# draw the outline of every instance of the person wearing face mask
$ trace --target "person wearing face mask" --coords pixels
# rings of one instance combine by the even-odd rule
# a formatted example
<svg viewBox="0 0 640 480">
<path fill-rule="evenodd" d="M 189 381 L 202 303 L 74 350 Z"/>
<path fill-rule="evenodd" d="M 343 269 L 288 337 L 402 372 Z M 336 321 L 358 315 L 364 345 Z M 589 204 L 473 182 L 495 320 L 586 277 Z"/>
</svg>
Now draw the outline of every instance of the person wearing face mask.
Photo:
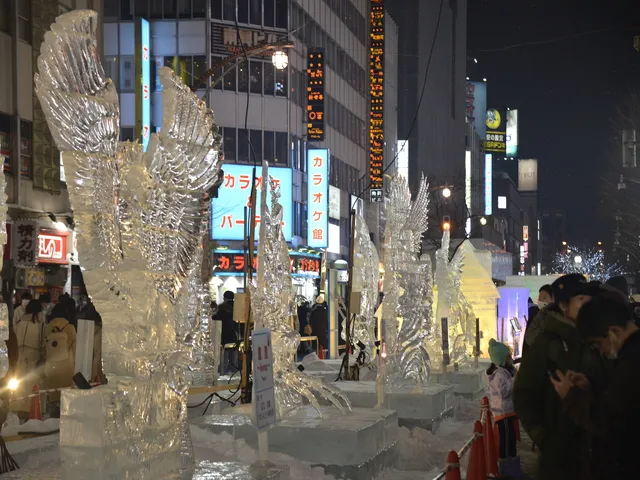
<svg viewBox="0 0 640 480">
<path fill-rule="evenodd" d="M 539 291 L 538 300 L 536 305 L 530 305 L 528 320 L 525 329 L 525 333 L 523 351 L 523 356 L 530 345 L 532 345 L 539 333 L 542 331 L 547 319 L 553 312 L 548 307 L 553 304 L 553 290 L 552 286 L 547 284 L 541 287 Z"/>
<path fill-rule="evenodd" d="M 13 325 L 15 329 L 15 327 L 26 313 L 26 308 L 29 303 L 32 299 L 31 293 L 27 291 L 21 292 L 20 298 L 21 300 L 19 305 L 14 309 L 13 318 Z"/>
<path fill-rule="evenodd" d="M 551 380 L 559 397 L 563 399 L 564 409 L 574 423 L 585 429 L 596 439 L 590 460 L 589 480 L 638 478 L 636 453 L 640 450 L 640 438 L 637 434 L 640 428 L 640 411 L 637 407 L 640 396 L 640 383 L 637 378 L 640 367 L 640 328 L 636 325 L 629 303 L 614 291 L 597 295 L 581 309 L 577 321 L 577 331 L 584 341 L 599 350 L 603 356 L 616 360 L 605 383 L 599 386 L 594 385 L 584 373 L 572 370 L 556 372 L 557 378 Z"/>
<path fill-rule="evenodd" d="M 582 342 L 576 328 L 576 320 L 580 307 L 601 290 L 597 284 L 588 283 L 583 275 L 571 274 L 559 278 L 552 284 L 555 303 L 545 309 L 547 317 L 542 330 L 523 358 L 515 381 L 513 394 L 515 410 L 521 424 L 539 449 L 537 479 L 554 480 L 581 480 L 585 479 L 584 458 L 588 455 L 589 441 L 586 431 L 573 423 L 564 411 L 562 404 L 547 376 L 557 370 L 564 372 L 571 370 L 584 372 L 593 384 L 599 382 L 604 374 L 604 364 L 599 355 Z"/>
</svg>

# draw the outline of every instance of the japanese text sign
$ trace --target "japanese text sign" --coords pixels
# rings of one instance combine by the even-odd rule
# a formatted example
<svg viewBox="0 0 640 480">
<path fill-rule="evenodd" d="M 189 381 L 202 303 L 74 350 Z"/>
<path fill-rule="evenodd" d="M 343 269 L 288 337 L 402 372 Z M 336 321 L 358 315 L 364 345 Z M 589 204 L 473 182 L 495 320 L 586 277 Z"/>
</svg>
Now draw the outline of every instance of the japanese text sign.
<svg viewBox="0 0 640 480">
<path fill-rule="evenodd" d="M 307 170 L 308 174 L 307 189 L 307 223 L 308 231 L 307 245 L 314 248 L 326 248 L 328 244 L 328 204 L 329 180 L 328 176 L 329 170 L 329 149 L 308 149 L 307 154 Z"/>
<path fill-rule="evenodd" d="M 143 147 L 143 151 L 146 151 L 150 139 L 151 129 L 151 92 L 150 35 L 150 25 L 148 20 L 141 18 L 136 22 L 136 57 L 135 66 L 137 79 L 135 92 L 136 102 L 136 127 Z"/>
<path fill-rule="evenodd" d="M 216 267 L 215 273 L 232 273 L 241 274 L 245 271 L 247 264 L 247 259 L 245 255 L 240 253 L 214 253 L 214 264 Z M 319 276 L 321 263 L 320 258 L 307 256 L 293 255 L 289 257 L 290 265 L 290 272 L 295 275 Z M 253 260 L 253 270 L 257 270 L 257 253 Z"/>
<path fill-rule="evenodd" d="M 17 220 L 13 226 L 14 237 L 13 246 L 13 256 L 16 266 L 35 266 L 37 262 L 38 240 L 38 229 L 36 220 Z"/>
<path fill-rule="evenodd" d="M 253 402 L 255 411 L 255 425 L 258 430 L 262 430 L 276 423 L 275 394 L 273 368 L 273 356 L 270 330 L 266 328 L 254 329 L 252 333 L 252 354 L 254 387 L 255 397 Z"/>
<path fill-rule="evenodd" d="M 384 134 L 384 60 L 385 38 L 385 13 L 383 0 L 371 0 L 370 19 L 370 63 L 369 67 L 370 77 L 369 81 L 370 85 L 369 141 L 369 176 L 372 202 L 383 202 L 383 184 L 384 150 L 385 139 Z"/>
<path fill-rule="evenodd" d="M 307 136 L 309 141 L 323 141 L 325 136 L 324 108 L 325 82 L 325 75 L 324 52 L 321 50 L 309 50 L 307 58 L 307 110 L 306 114 L 307 128 Z"/>
<path fill-rule="evenodd" d="M 483 147 L 486 152 L 506 153 L 506 116 L 504 111 L 499 109 L 492 108 L 487 110 L 486 119 L 486 138 L 483 143 Z"/>
<path fill-rule="evenodd" d="M 38 261 L 42 263 L 46 263 L 67 264 L 67 239 L 66 235 L 43 233 L 38 234 Z"/>
<path fill-rule="evenodd" d="M 245 207 L 250 207 L 251 191 L 251 185 L 254 167 L 247 165 L 228 165 L 223 166 L 224 174 L 224 180 L 219 190 L 218 198 L 212 199 L 211 210 L 211 238 L 215 240 L 243 240 L 245 236 Z M 281 195 L 279 201 L 283 209 L 283 221 L 282 230 L 286 241 L 291 241 L 293 228 L 292 212 L 293 208 L 292 189 L 292 171 L 288 168 L 277 168 L 269 167 L 269 175 L 279 187 Z M 259 208 L 261 192 L 266 181 L 261 177 L 262 168 L 258 167 L 256 173 L 256 182 L 257 192 L 256 201 L 258 208 L 255 224 L 259 227 Z M 266 205 L 271 206 L 271 194 L 269 189 Z M 259 228 L 256 229 L 256 239 L 259 234 Z"/>
</svg>

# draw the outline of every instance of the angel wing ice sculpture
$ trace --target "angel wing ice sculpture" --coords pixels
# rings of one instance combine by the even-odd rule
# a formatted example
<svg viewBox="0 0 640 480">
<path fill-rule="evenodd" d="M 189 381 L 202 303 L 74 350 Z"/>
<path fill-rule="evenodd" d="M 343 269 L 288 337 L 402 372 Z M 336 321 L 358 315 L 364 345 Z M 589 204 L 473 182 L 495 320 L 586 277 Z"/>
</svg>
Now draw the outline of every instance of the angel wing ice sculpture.
<svg viewBox="0 0 640 480">
<path fill-rule="evenodd" d="M 147 152 L 143 153 L 140 143 L 119 142 L 119 101 L 113 82 L 105 75 L 97 49 L 96 34 L 98 23 L 96 11 L 78 10 L 59 16 L 44 37 L 35 78 L 36 90 L 54 140 L 63 155 L 85 283 L 103 319 L 103 365 L 110 384 L 84 393 L 68 392 L 63 398 L 61 430 L 61 452 L 66 473 L 74 478 L 125 478 L 123 473 L 141 478 L 165 478 L 180 469 L 181 426 L 185 418 L 188 353 L 178 331 L 176 302 L 198 253 L 205 224 L 203 194 L 212 185 L 220 167 L 219 139 L 212 113 L 167 67 L 159 70 L 162 85 L 163 113 L 162 134 L 152 134 Z M 94 457 L 89 462 L 81 453 Z M 135 449 L 137 456 L 127 454 Z"/>
<path fill-rule="evenodd" d="M 6 303 L 0 303 L 0 378 L 4 377 L 7 373 L 9 368 L 8 350 L 5 342 L 9 339 L 9 317 Z M 6 221 L 7 211 L 7 196 L 5 192 L 6 184 L 4 172 L 0 171 L 0 244 L 6 247 L 7 241 Z M 0 268 L 2 268 L 3 259 L 0 259 Z"/>
<path fill-rule="evenodd" d="M 429 197 L 428 184 L 425 178 L 421 179 L 420 188 L 415 200 L 411 202 L 411 195 L 405 178 L 398 174 L 391 176 L 389 191 L 389 203 L 387 207 L 387 224 L 385 236 L 384 257 L 385 270 L 383 312 L 386 330 L 387 371 L 391 379 L 397 381 L 408 380 L 422 384 L 428 383 L 430 376 L 429 356 L 425 346 L 425 339 L 431 327 L 430 281 L 431 269 L 429 260 L 421 261 L 418 256 L 423 233 L 427 230 Z M 402 325 L 398 329 L 399 319 Z"/>
<path fill-rule="evenodd" d="M 362 215 L 356 214 L 355 229 L 354 264 L 352 269 L 353 281 L 352 291 L 361 293 L 358 313 L 354 317 L 352 341 L 355 345 L 360 342 L 366 347 L 364 351 L 366 355 L 371 355 L 375 348 L 376 337 L 375 330 L 376 324 L 375 313 L 378 303 L 379 258 L 376 248 L 369 235 L 369 229 Z M 342 338 L 346 340 L 346 329 L 342 329 Z"/>
<path fill-rule="evenodd" d="M 273 357 L 273 363 L 277 413 L 280 418 L 303 405 L 303 397 L 320 412 L 320 407 L 314 392 L 319 393 L 344 413 L 351 408 L 348 399 L 337 390 L 318 379 L 301 373 L 296 367 L 294 360 L 300 340 L 300 334 L 290 326 L 287 320 L 294 312 L 295 306 L 290 273 L 290 264 L 287 245 L 282 230 L 283 209 L 279 202 L 279 190 L 274 181 L 270 178 L 269 185 L 271 192 L 271 207 L 267 207 L 267 188 L 263 188 L 261 196 L 260 227 L 257 280 L 255 285 L 250 286 L 252 311 L 258 327 L 271 328 Z M 264 162 L 262 179 L 269 178 L 267 162 Z"/>
<path fill-rule="evenodd" d="M 436 282 L 438 289 L 438 297 L 436 319 L 447 318 L 448 322 L 448 339 L 450 347 L 450 361 L 454 364 L 463 365 L 469 358 L 473 358 L 472 351 L 473 337 L 471 330 L 475 321 L 475 316 L 471 306 L 461 289 L 461 279 L 464 263 L 464 254 L 462 249 L 458 250 L 451 261 L 449 261 L 450 237 L 450 231 L 444 231 L 440 248 L 436 253 Z M 435 340 L 429 349 L 431 355 L 434 368 L 440 368 L 442 364 L 442 349 L 441 345 L 442 331 L 440 323 L 436 321 Z"/>
</svg>

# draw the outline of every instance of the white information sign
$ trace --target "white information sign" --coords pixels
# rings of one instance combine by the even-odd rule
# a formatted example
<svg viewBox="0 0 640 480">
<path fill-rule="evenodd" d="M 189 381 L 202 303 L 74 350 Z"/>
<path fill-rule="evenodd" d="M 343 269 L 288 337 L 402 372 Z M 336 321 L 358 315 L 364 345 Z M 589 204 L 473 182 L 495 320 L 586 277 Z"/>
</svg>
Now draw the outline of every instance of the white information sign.
<svg viewBox="0 0 640 480">
<path fill-rule="evenodd" d="M 269 427 L 271 425 L 275 424 L 276 420 L 275 400 L 271 335 L 270 329 L 266 328 L 255 329 L 252 334 L 252 340 L 253 356 L 252 360 L 253 366 L 254 390 L 255 394 L 254 403 L 256 427 L 259 431 Z"/>
</svg>

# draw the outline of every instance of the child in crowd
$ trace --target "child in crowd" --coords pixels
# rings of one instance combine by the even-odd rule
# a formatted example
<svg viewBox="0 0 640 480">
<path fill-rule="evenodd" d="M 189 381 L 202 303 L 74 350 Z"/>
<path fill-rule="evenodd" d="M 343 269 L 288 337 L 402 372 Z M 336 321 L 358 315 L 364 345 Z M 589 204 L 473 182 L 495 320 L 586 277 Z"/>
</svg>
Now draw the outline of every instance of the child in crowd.
<svg viewBox="0 0 640 480">
<path fill-rule="evenodd" d="M 489 355 L 492 363 L 486 374 L 488 386 L 489 402 L 493 417 L 499 431 L 499 456 L 498 465 L 500 474 L 515 478 L 523 478 L 519 457 L 517 456 L 516 441 L 517 436 L 516 427 L 516 417 L 512 393 L 513 389 L 515 373 L 516 372 L 510 350 L 508 346 L 491 338 L 489 345 Z"/>
</svg>

